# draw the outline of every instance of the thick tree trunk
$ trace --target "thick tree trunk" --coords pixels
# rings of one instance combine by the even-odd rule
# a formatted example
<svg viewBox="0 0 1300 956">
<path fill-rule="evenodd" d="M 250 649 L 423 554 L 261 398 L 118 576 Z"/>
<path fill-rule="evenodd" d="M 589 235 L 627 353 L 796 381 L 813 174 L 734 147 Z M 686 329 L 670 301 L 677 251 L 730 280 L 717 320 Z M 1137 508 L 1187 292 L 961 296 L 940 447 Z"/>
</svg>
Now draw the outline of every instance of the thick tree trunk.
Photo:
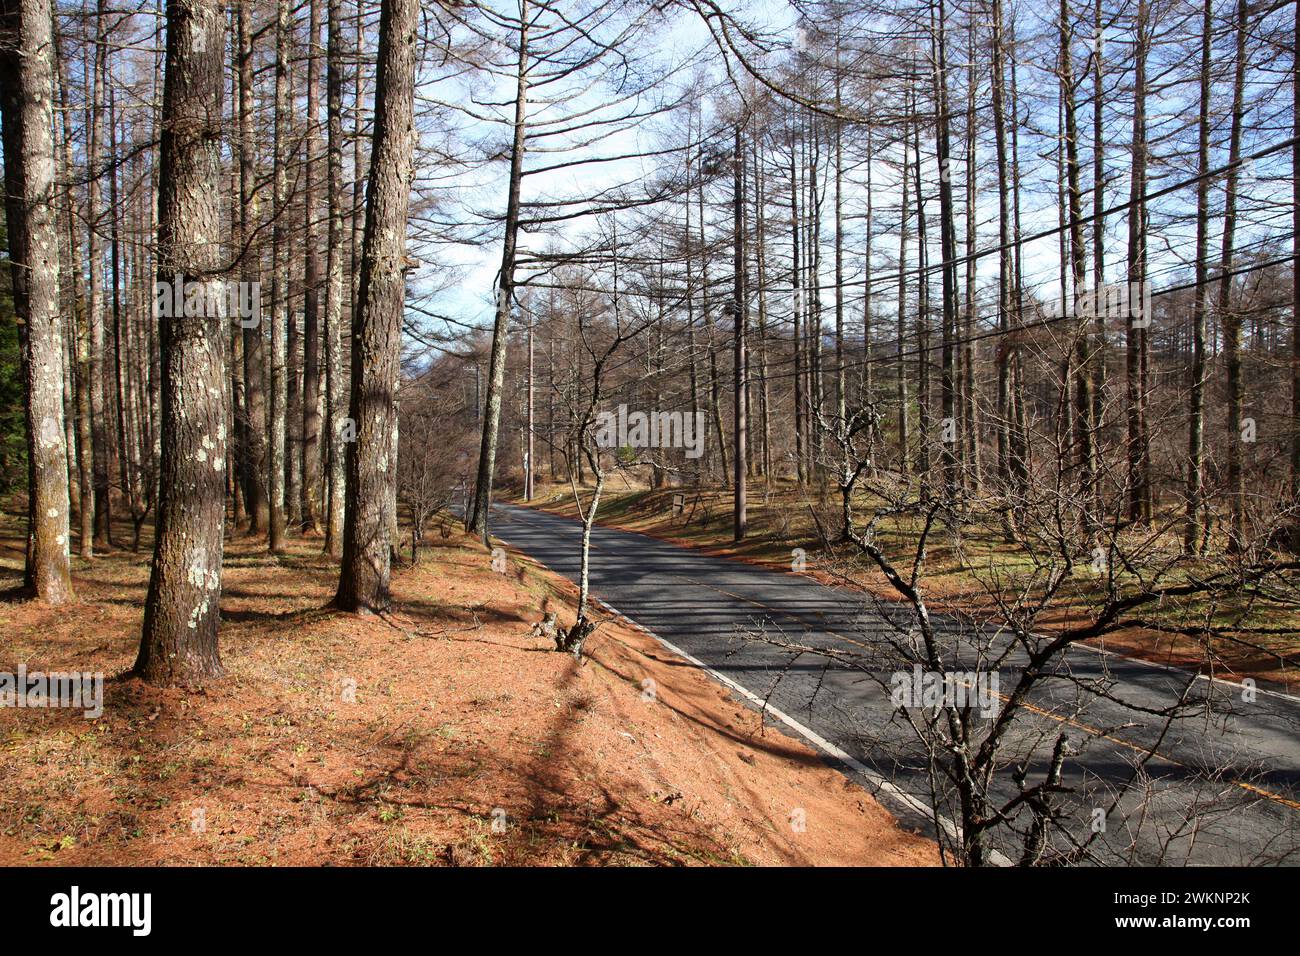
<svg viewBox="0 0 1300 956">
<path fill-rule="evenodd" d="M 360 297 L 353 331 L 350 417 L 356 424 L 356 440 L 347 446 L 347 496 L 350 503 L 344 527 L 344 550 L 336 605 L 350 611 L 383 611 L 390 604 L 389 581 L 396 463 L 396 396 L 399 376 L 405 278 L 403 268 L 414 149 L 415 34 L 419 8 L 417 0 L 386 0 L 381 4 L 379 62 L 375 99 L 375 122 L 359 288 Z"/>
<path fill-rule="evenodd" d="M 222 676 L 218 637 L 224 529 L 224 481 L 228 431 L 223 402 L 226 327 L 222 316 L 161 317 L 162 359 L 162 462 L 156 540 L 136 673 L 151 683 L 191 685 Z M 221 295 L 223 280 L 215 273 L 221 258 L 221 131 L 223 84 L 224 21 L 219 0 L 169 0 L 159 182 L 159 278 L 165 280 L 179 272 L 186 282 L 206 283 L 209 296 Z"/>
<path fill-rule="evenodd" d="M 52 113 L 55 84 L 50 0 L 3 0 L 3 55 L 0 65 L 6 75 L 3 105 L 6 207 L 15 306 L 23 334 L 30 515 L 27 578 L 37 599 L 53 604 L 69 603 L 74 597 L 70 576 L 68 453 L 64 423 L 62 320 L 59 309 L 59 242 L 57 232 L 55 162 Z"/>
</svg>

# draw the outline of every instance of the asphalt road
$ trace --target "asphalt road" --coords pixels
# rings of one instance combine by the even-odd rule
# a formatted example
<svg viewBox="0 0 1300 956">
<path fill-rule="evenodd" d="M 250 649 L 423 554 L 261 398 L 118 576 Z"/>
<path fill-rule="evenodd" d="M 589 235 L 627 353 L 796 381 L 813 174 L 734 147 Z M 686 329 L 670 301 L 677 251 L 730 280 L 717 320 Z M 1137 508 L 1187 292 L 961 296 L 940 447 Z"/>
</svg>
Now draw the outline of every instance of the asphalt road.
<svg viewBox="0 0 1300 956">
<path fill-rule="evenodd" d="M 1029 767 L 1028 785 L 1042 778 L 1055 739 L 1064 731 L 1076 753 L 1066 760 L 1063 783 L 1075 791 L 1059 801 L 1067 829 L 1082 840 L 1101 827 L 1091 846 L 1101 863 L 1143 865 L 1252 865 L 1300 863 L 1300 699 L 1261 689 L 1250 702 L 1237 684 L 1191 678 L 1184 672 L 1079 647 L 1062 658 L 1054 679 L 1044 683 L 1009 743 Z M 629 532 L 597 527 L 593 529 L 590 576 L 593 593 L 613 608 L 793 719 L 867 768 L 868 774 L 842 764 L 844 771 L 872 791 L 906 823 L 933 832 L 937 824 L 916 811 L 919 805 L 932 806 L 924 748 L 890 703 L 888 669 L 872 675 L 810 654 L 798 655 L 772 640 L 871 654 L 910 623 L 906 609 L 799 575 L 751 566 Z M 579 573 L 580 524 L 574 520 L 516 506 L 495 505 L 492 518 L 492 535 L 574 581 Z M 1186 716 L 1166 729 L 1165 721 L 1142 712 L 1168 706 L 1179 700 L 1212 705 L 1213 715 Z M 1003 694 L 1014 684 L 1023 658 L 1013 651 L 998 669 Z M 1018 792 L 1010 767 L 994 777 L 993 793 L 1007 801 Z M 938 618 L 959 659 L 964 639 L 958 622 Z M 996 842 L 1011 860 L 1020 856 L 1020 837 L 1003 831 Z M 1135 784 L 1135 765 L 1163 730 L 1156 756 L 1146 761 Z"/>
</svg>

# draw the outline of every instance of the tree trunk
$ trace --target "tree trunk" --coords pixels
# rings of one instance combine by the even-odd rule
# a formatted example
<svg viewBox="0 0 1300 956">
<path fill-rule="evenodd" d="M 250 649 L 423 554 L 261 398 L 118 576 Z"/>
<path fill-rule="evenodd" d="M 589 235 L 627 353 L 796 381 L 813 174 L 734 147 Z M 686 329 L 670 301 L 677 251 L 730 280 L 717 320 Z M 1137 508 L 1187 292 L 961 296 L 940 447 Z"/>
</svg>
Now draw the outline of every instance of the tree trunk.
<svg viewBox="0 0 1300 956">
<path fill-rule="evenodd" d="M 747 529 L 746 501 L 748 458 L 747 435 L 747 365 L 746 342 L 747 307 L 744 195 L 744 157 L 740 127 L 734 132 L 733 167 L 733 235 L 734 269 L 733 281 L 734 357 L 734 541 L 739 542 L 745 538 Z"/>
<path fill-rule="evenodd" d="M 992 74 L 992 104 L 998 181 L 999 265 L 999 308 L 998 327 L 1001 339 L 997 347 L 996 439 L 998 480 L 1003 494 L 1007 494 L 1011 480 L 1010 454 L 1011 382 L 1011 353 L 1010 331 L 1012 264 L 1012 250 L 1010 245 L 1009 170 L 1007 150 L 1007 124 L 1004 100 L 1003 0 L 992 0 L 991 68 Z"/>
<path fill-rule="evenodd" d="M 908 211 L 910 172 L 908 155 L 909 145 L 906 118 L 902 128 L 901 192 L 899 222 L 898 281 L 898 307 L 896 333 L 897 342 L 896 395 L 898 410 L 897 414 L 898 462 L 899 471 L 905 476 L 910 470 L 909 429 L 909 394 L 904 344 L 907 340 L 906 306 L 908 225 Z"/>
<path fill-rule="evenodd" d="M 1293 212 L 1293 285 L 1291 391 L 1292 418 L 1293 428 L 1291 446 L 1291 499 L 1300 502 L 1300 428 L 1294 424 L 1300 421 L 1300 0 L 1296 1 L 1294 14 L 1293 77 L 1293 145 L 1292 150 Z M 1291 548 L 1295 552 L 1300 554 L 1300 514 L 1292 518 Z"/>
<path fill-rule="evenodd" d="M 915 117 L 912 125 L 914 166 L 912 171 L 917 213 L 918 295 L 917 317 L 918 417 L 919 446 L 918 465 L 921 478 L 921 496 L 927 500 L 931 492 L 932 394 L 931 396 L 929 251 L 925 212 L 925 200 L 921 187 L 920 121 Z M 909 113 L 915 113 L 916 102 L 914 94 L 910 99 Z"/>
<path fill-rule="evenodd" d="M 101 549 L 112 547 L 109 447 L 103 371 L 105 348 L 102 302 L 103 272 L 99 233 L 100 221 L 99 142 L 102 105 L 101 62 L 108 46 L 104 34 L 105 1 L 97 0 L 97 40 L 95 56 L 86 60 L 87 82 L 90 88 L 90 107 L 86 114 L 87 159 L 88 168 L 87 217 L 90 279 L 88 288 L 87 313 L 90 331 L 90 377 L 95 523 L 94 547 Z"/>
<path fill-rule="evenodd" d="M 1059 47 L 1059 76 L 1064 123 L 1065 175 L 1068 204 L 1068 232 L 1070 275 L 1069 315 L 1076 315 L 1074 304 L 1080 301 L 1087 280 L 1082 215 L 1082 195 L 1080 181 L 1077 113 L 1072 49 L 1073 31 L 1068 0 L 1061 0 L 1058 13 Z M 1076 319 L 1074 331 L 1074 427 L 1080 473 L 1079 482 L 1080 496 L 1086 508 L 1092 506 L 1095 492 L 1096 458 L 1094 450 L 1090 320 L 1081 316 Z M 1090 527 L 1100 518 L 1098 514 L 1086 519 Z"/>
<path fill-rule="evenodd" d="M 415 33 L 419 8 L 416 0 L 385 0 L 381 5 L 378 69 L 375 97 L 375 120 L 359 286 L 359 299 L 353 329 L 350 417 L 356 423 L 356 440 L 347 446 L 347 496 L 351 504 L 344 525 L 344 552 L 335 603 L 343 610 L 382 611 L 389 607 L 390 537 L 396 470 L 396 395 L 399 375 L 405 280 L 403 269 L 414 150 Z"/>
<path fill-rule="evenodd" d="M 224 519 L 223 492 L 227 438 L 223 399 L 225 319 L 200 315 L 160 318 L 162 345 L 162 462 L 156 540 L 136 673 L 152 684 L 198 684 L 223 675 L 218 646 Z M 224 21 L 219 0 L 169 0 L 159 182 L 159 277 L 164 280 L 179 272 L 185 281 L 205 283 L 208 295 L 220 295 L 223 279 L 213 274 L 221 259 L 221 157 Z"/>
<path fill-rule="evenodd" d="M 68 455 L 62 396 L 64 374 L 59 303 L 59 242 L 57 234 L 55 160 L 53 129 L 54 68 L 52 37 L 52 10 L 48 0 L 3 0 L 4 53 L 3 134 L 7 218 L 15 309 L 22 328 L 30 486 L 28 563 L 25 576 L 36 599 L 55 605 L 74 599 L 70 575 Z"/>
<path fill-rule="evenodd" d="M 1105 184 L 1104 109 L 1106 95 L 1103 85 L 1104 68 L 1103 11 L 1102 0 L 1094 0 L 1092 73 L 1093 81 L 1093 221 L 1092 228 L 1093 250 L 1093 289 L 1100 289 L 1105 281 L 1105 236 L 1106 224 L 1104 188 Z M 1093 319 L 1092 366 L 1092 440 L 1094 456 L 1099 463 L 1102 459 L 1102 445 L 1104 434 L 1105 393 L 1107 380 L 1107 340 L 1104 314 L 1097 308 Z M 1099 490 L 1097 500 L 1100 506 L 1103 500 Z"/>
<path fill-rule="evenodd" d="M 946 8 L 944 0 L 938 0 L 937 68 L 934 74 L 937 159 L 939 166 L 939 185 L 942 271 L 941 404 L 946 434 L 941 434 L 942 485 L 949 498 L 956 495 L 959 463 L 956 451 L 962 438 L 951 431 L 957 427 L 955 349 L 957 278 L 955 227 L 952 191 L 946 56 Z"/>
<path fill-rule="evenodd" d="M 965 160 L 966 176 L 964 205 L 965 235 L 964 254 L 966 258 L 961 332 L 958 353 L 960 364 L 960 406 L 962 410 L 962 489 L 968 488 L 978 494 L 981 488 L 980 419 L 977 407 L 975 360 L 975 328 L 978 315 L 976 294 L 977 261 L 974 257 L 977 239 L 977 169 L 978 148 L 975 97 L 977 85 L 975 28 L 973 20 L 968 29 L 967 95 L 965 121 Z"/>
<path fill-rule="evenodd" d="M 1137 11 L 1135 46 L 1134 109 L 1131 161 L 1127 278 L 1131 289 L 1144 283 L 1146 274 L 1145 200 L 1147 152 L 1146 107 L 1147 58 L 1150 40 L 1149 25 L 1150 8 L 1146 0 L 1140 0 Z M 1150 520 L 1149 454 L 1147 449 L 1146 394 L 1146 374 L 1147 329 L 1136 323 L 1131 313 L 1127 318 L 1126 369 L 1128 495 L 1128 519 L 1134 523 Z"/>
<path fill-rule="evenodd" d="M 1238 164 L 1240 160 L 1244 106 L 1243 102 L 1248 8 L 1246 0 L 1237 0 L 1236 43 L 1232 114 L 1229 148 L 1229 168 L 1226 179 L 1226 196 L 1217 307 L 1223 325 L 1227 396 L 1227 448 L 1226 491 L 1229 501 L 1228 549 L 1232 554 L 1244 550 L 1244 496 L 1242 422 L 1243 388 L 1241 369 L 1241 317 L 1231 304 L 1232 276 L 1237 208 Z"/>
<path fill-rule="evenodd" d="M 269 548 L 273 553 L 283 551 L 285 546 L 286 512 L 286 440 L 288 385 L 286 379 L 286 332 L 291 318 L 288 295 L 286 238 L 288 187 L 286 159 L 290 102 L 289 79 L 289 60 L 290 0 L 278 0 L 277 5 L 274 100 L 272 272 L 270 428 L 269 469 L 270 519 Z"/>
<path fill-rule="evenodd" d="M 466 518 L 466 530 L 487 540 L 492 489 L 499 432 L 511 303 L 513 295 L 515 255 L 519 216 L 522 167 L 526 145 L 526 111 L 528 82 L 530 13 L 527 0 L 521 0 L 520 8 L 517 59 L 515 108 L 503 250 L 496 297 L 493 337 L 489 364 L 488 387 L 474 497 Z"/>
<path fill-rule="evenodd" d="M 269 533 L 270 509 L 267 482 L 268 478 L 267 417 L 265 383 L 265 309 L 257 324 L 243 328 L 243 353 L 246 409 L 247 413 L 244 484 L 249 522 L 248 533 L 253 536 Z M 252 244 L 258 217 L 254 130 L 251 0 L 240 0 L 237 13 L 238 27 L 237 41 L 239 160 L 241 235 L 245 244 Z M 260 282 L 260 253 L 244 247 L 240 279 L 251 287 Z"/>
<path fill-rule="evenodd" d="M 305 246 L 303 342 L 302 430 L 300 467 L 301 477 L 301 529 L 313 533 L 320 531 L 320 427 L 320 343 L 319 302 L 320 268 L 318 252 L 317 209 L 317 183 L 319 179 L 320 140 L 319 133 L 319 74 L 322 49 L 320 45 L 321 15 L 320 0 L 310 0 L 310 32 L 306 65 L 308 71 L 307 90 L 307 129 L 305 139 L 306 161 L 304 198 Z"/>
<path fill-rule="evenodd" d="M 1193 312 L 1191 377 L 1189 395 L 1188 459 L 1186 517 L 1183 546 L 1187 553 L 1199 552 L 1203 532 L 1204 396 L 1206 357 L 1206 317 L 1208 290 L 1207 281 L 1210 113 L 1213 19 L 1212 2 L 1204 0 L 1202 21 L 1200 97 L 1198 119 L 1198 178 L 1196 196 L 1195 298 Z"/>
<path fill-rule="evenodd" d="M 329 219 L 328 223 L 326 305 L 324 325 L 328 451 L 328 500 L 324 551 L 336 559 L 342 556 L 343 529 L 346 506 L 346 453 L 343 434 L 346 409 L 343 404 L 343 381 L 342 346 L 344 227 L 342 200 L 342 65 L 344 60 L 341 0 L 328 0 L 327 113 L 327 162 Z"/>
<path fill-rule="evenodd" d="M 767 279 L 765 241 L 766 192 L 760 136 L 754 135 L 755 218 L 756 235 L 755 250 L 755 263 L 757 291 L 758 359 L 759 388 L 758 395 L 762 451 L 761 472 L 766 485 L 770 486 L 772 479 L 771 432 L 769 410 L 767 302 Z"/>
<path fill-rule="evenodd" d="M 804 318 L 804 299 L 801 285 L 802 269 L 800 244 L 801 222 L 799 207 L 799 179 L 797 167 L 798 139 L 792 124 L 790 147 L 790 203 L 792 254 L 791 275 L 793 308 L 792 312 L 793 386 L 796 474 L 798 483 L 802 486 L 807 480 L 805 449 L 806 445 L 806 427 L 803 355 L 801 337 Z"/>
<path fill-rule="evenodd" d="M 66 84 L 62 71 L 64 61 L 60 54 L 57 34 L 55 38 L 55 56 L 60 73 L 59 94 L 62 111 L 62 163 L 67 185 L 65 199 L 67 206 L 67 259 L 63 269 L 70 281 L 69 299 L 72 309 L 66 326 L 71 336 L 68 352 L 72 357 L 76 415 L 76 445 L 69 445 L 69 455 L 76 448 L 79 532 L 79 554 L 84 559 L 93 558 L 94 516 L 94 496 L 89 371 L 89 327 L 82 291 L 81 247 L 76 226 L 75 197 L 71 182 L 73 168 L 71 118 Z"/>
</svg>

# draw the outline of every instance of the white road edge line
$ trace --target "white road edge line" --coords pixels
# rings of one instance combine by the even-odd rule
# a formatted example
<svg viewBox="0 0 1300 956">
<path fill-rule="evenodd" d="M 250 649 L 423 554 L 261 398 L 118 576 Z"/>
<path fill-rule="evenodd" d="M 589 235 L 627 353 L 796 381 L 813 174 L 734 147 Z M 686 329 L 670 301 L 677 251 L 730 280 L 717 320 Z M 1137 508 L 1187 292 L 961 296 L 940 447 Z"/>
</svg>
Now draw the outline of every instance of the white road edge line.
<svg viewBox="0 0 1300 956">
<path fill-rule="evenodd" d="M 1088 650 L 1101 656 L 1116 657 L 1126 661 L 1184 674 L 1186 670 L 1162 662 L 1130 657 L 1119 652 L 1080 642 L 1072 643 L 1070 648 Z M 1246 690 L 1245 686 L 1241 683 L 1207 675 L 1203 673 L 1196 673 L 1196 679 L 1224 685 L 1239 690 Z M 1270 690 L 1265 688 L 1255 687 L 1253 692 L 1273 697 L 1300 703 L 1300 696 L 1291 695 L 1283 692 Z"/>
<path fill-rule="evenodd" d="M 633 627 L 652 637 L 671 652 L 684 659 L 759 707 L 761 712 L 770 713 L 797 733 L 816 748 L 852 768 L 871 782 L 873 786 L 927 819 L 936 819 L 951 839 L 960 841 L 959 830 L 953 822 L 941 814 L 937 814 L 923 803 L 811 729 L 759 697 L 729 677 L 709 667 L 701 661 L 656 633 L 634 621 L 630 617 L 600 598 L 593 595 L 592 600 Z M 990 857 L 997 866 L 1012 866 L 1010 859 L 996 849 L 991 851 Z"/>
</svg>

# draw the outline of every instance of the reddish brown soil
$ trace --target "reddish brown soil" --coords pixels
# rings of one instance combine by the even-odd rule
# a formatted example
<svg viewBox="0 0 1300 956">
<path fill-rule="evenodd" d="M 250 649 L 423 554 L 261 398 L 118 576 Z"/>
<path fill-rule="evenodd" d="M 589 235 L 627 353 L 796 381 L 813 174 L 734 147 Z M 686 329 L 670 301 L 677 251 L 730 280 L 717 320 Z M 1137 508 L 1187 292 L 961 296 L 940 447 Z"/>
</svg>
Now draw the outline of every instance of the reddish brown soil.
<svg viewBox="0 0 1300 956">
<path fill-rule="evenodd" d="M 589 643 L 591 658 L 581 666 L 530 631 L 547 607 L 572 620 L 573 588 L 547 571 L 512 559 L 507 575 L 493 573 L 483 548 L 456 535 L 425 550 L 420 566 L 396 573 L 394 615 L 367 619 L 325 610 L 336 574 L 313 540 L 298 541 L 277 561 L 246 537 L 228 541 L 223 599 L 222 654 L 229 675 L 202 691 L 158 690 L 120 676 L 134 661 L 148 570 L 146 554 L 117 553 L 74 564 L 79 603 L 65 609 L 7 600 L 0 604 L 0 670 L 102 670 L 107 676 L 104 717 L 88 721 L 79 711 L 0 708 L 0 864 L 675 864 L 793 864 L 928 865 L 937 862 L 933 843 L 901 829 L 889 814 L 806 746 L 768 726 L 701 672 L 618 620 L 605 621 Z M 16 585 L 21 553 L 10 521 L 0 549 L 0 589 Z M 790 824 L 797 809 L 807 821 L 801 833 Z"/>
</svg>

